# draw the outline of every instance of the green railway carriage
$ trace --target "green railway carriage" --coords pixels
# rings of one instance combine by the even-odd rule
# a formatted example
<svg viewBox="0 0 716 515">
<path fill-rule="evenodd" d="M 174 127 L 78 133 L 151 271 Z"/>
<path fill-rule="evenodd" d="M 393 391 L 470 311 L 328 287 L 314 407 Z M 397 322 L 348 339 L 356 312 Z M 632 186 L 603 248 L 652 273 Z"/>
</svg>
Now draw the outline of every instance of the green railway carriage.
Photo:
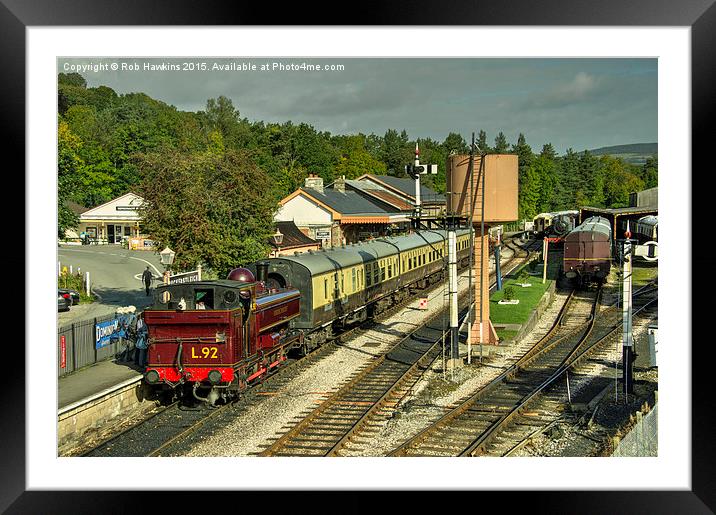
<svg viewBox="0 0 716 515">
<path fill-rule="evenodd" d="M 442 278 L 447 258 L 447 234 L 443 231 L 424 230 L 407 236 L 387 237 L 340 247 L 269 259 L 263 262 L 268 265 L 265 271 L 257 270 L 256 263 L 250 268 L 270 287 L 294 287 L 301 292 L 300 316 L 292 321 L 292 326 L 305 332 L 307 343 L 320 343 L 332 334 L 333 329 L 362 321 L 407 298 L 412 290 L 426 287 Z M 470 230 L 457 231 L 458 259 L 466 265 L 470 252 Z"/>
</svg>

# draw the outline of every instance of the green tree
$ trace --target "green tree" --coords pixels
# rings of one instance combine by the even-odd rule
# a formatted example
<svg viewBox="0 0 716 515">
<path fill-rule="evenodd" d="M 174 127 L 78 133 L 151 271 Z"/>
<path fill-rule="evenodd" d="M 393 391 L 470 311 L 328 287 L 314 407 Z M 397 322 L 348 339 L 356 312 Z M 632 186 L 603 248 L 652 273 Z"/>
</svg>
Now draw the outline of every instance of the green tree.
<svg viewBox="0 0 716 515">
<path fill-rule="evenodd" d="M 656 187 L 658 184 L 658 160 L 657 156 L 647 158 L 645 163 L 639 171 L 638 175 L 644 183 L 644 188 L 646 189 Z"/>
<path fill-rule="evenodd" d="M 493 152 L 499 154 L 504 154 L 508 152 L 509 148 L 508 142 L 503 132 L 501 130 L 495 138 L 495 144 Z"/>
<path fill-rule="evenodd" d="M 86 80 L 81 74 L 74 72 L 70 73 L 58 73 L 58 84 L 73 86 L 82 88 L 86 88 L 87 85 Z"/>
<path fill-rule="evenodd" d="M 137 191 L 146 201 L 141 210 L 145 229 L 161 247 L 167 245 L 176 251 L 175 265 L 177 269 L 194 268 L 199 262 L 223 278 L 232 268 L 266 257 L 268 249 L 268 238 L 273 232 L 273 216 L 278 206 L 271 192 L 270 180 L 267 174 L 253 163 L 246 153 L 228 149 L 222 154 L 208 152 L 191 154 L 178 152 L 174 149 L 163 149 L 136 156 L 143 177 Z"/>
<path fill-rule="evenodd" d="M 348 179 L 354 179 L 364 174 L 369 173 L 379 175 L 386 174 L 387 168 L 385 164 L 373 156 L 365 147 L 365 138 L 361 135 L 345 136 L 336 141 L 339 145 L 340 159 L 335 169 L 336 176 L 344 176 Z"/>
<path fill-rule="evenodd" d="M 399 134 L 395 129 L 389 129 L 385 134 L 379 150 L 380 159 L 385 163 L 388 174 L 399 177 L 406 177 L 404 166 L 414 161 L 414 148 L 410 148 L 407 132 L 404 130 Z"/>
<path fill-rule="evenodd" d="M 476 144 L 480 152 L 485 154 L 494 152 L 487 142 L 487 135 L 484 130 L 480 130 L 477 137 Z"/>
<path fill-rule="evenodd" d="M 58 236 L 64 236 L 65 229 L 78 226 L 78 217 L 67 207 L 66 202 L 72 199 L 78 180 L 78 172 L 85 165 L 79 154 L 82 146 L 80 138 L 73 134 L 65 121 L 59 119 L 58 128 L 58 222 Z"/>
</svg>

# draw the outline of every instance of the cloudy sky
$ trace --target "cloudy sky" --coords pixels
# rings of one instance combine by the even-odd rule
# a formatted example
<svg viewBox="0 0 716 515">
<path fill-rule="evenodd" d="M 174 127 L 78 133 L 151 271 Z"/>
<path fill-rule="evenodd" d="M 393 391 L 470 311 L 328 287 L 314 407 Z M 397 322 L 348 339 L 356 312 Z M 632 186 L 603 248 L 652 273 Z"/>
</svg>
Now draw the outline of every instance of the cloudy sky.
<svg viewBox="0 0 716 515">
<path fill-rule="evenodd" d="M 379 59 L 290 59 L 280 58 L 86 59 L 58 59 L 58 72 L 78 71 L 86 78 L 89 86 L 107 85 L 118 93 L 141 92 L 184 110 L 203 110 L 207 99 L 224 95 L 231 99 L 242 115 L 252 121 L 308 123 L 320 130 L 338 134 L 362 132 L 380 134 L 391 128 L 407 131 L 411 139 L 429 137 L 442 141 L 449 132 L 459 132 L 469 141 L 472 131 L 486 130 L 490 143 L 501 130 L 512 144 L 522 131 L 535 152 L 550 141 L 560 153 L 571 147 L 577 151 L 611 145 L 657 141 L 657 59 L 484 59 L 447 58 Z M 291 65 L 342 65 L 342 70 L 316 71 L 281 69 Z M 255 69 L 242 71 L 242 67 L 254 65 Z M 237 69 L 217 69 L 228 65 Z"/>
</svg>

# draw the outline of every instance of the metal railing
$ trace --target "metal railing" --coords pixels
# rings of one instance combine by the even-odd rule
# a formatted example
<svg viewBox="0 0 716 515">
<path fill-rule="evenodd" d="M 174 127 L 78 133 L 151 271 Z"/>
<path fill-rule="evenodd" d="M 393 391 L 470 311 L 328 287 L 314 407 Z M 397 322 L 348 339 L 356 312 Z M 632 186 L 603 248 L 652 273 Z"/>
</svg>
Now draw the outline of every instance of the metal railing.
<svg viewBox="0 0 716 515">
<path fill-rule="evenodd" d="M 58 378 L 92 364 L 117 357 L 127 350 L 127 345 L 131 351 L 135 347 L 131 340 L 124 338 L 111 338 L 107 345 L 97 347 L 97 324 L 118 318 L 116 314 L 111 314 L 102 317 L 98 317 L 77 322 L 59 328 L 57 340 L 57 358 Z"/>
</svg>

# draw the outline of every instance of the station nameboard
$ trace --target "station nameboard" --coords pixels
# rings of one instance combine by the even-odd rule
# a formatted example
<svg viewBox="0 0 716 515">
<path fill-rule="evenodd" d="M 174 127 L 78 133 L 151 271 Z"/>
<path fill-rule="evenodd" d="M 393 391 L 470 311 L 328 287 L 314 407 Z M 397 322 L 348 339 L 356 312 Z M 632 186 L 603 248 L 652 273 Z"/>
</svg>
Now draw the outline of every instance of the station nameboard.
<svg viewBox="0 0 716 515">
<path fill-rule="evenodd" d="M 201 275 L 199 270 L 197 270 L 169 276 L 169 284 L 179 284 L 197 281 L 201 281 Z"/>
</svg>

